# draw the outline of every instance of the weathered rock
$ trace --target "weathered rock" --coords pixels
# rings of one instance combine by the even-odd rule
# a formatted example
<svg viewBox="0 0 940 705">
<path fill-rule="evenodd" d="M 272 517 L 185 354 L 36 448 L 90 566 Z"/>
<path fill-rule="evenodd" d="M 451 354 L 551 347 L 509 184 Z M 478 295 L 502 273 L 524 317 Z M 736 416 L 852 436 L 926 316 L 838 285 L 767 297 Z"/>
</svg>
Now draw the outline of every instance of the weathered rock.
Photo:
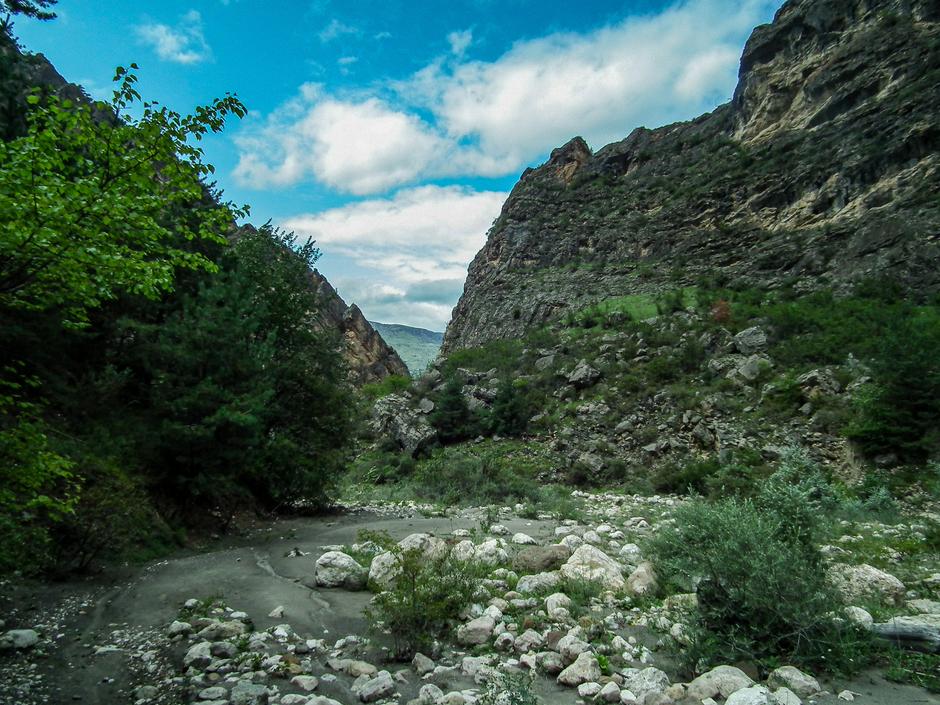
<svg viewBox="0 0 940 705">
<path fill-rule="evenodd" d="M 725 701 L 725 705 L 776 705 L 776 701 L 770 691 L 765 686 L 756 685 L 736 691 Z"/>
<path fill-rule="evenodd" d="M 597 695 L 599 701 L 611 703 L 616 703 L 621 701 L 621 691 L 619 686 L 614 682 L 607 682 L 601 689 Z"/>
<path fill-rule="evenodd" d="M 619 564 L 600 550 L 593 546 L 585 544 L 577 549 L 560 569 L 561 574 L 569 580 L 584 581 L 598 583 L 611 590 L 620 590 L 624 588 L 625 584 Z"/>
<path fill-rule="evenodd" d="M 559 640 L 554 648 L 562 657 L 565 662 L 569 664 L 575 661 L 582 654 L 590 651 L 590 644 L 573 635 L 566 635 Z"/>
<path fill-rule="evenodd" d="M 769 675 L 767 682 L 770 687 L 775 689 L 784 687 L 788 688 L 801 698 L 809 697 L 819 693 L 821 689 L 817 680 L 809 675 L 792 666 L 784 666 L 776 669 Z"/>
<path fill-rule="evenodd" d="M 296 686 L 307 692 L 315 690 L 319 683 L 318 679 L 316 677 L 308 675 L 298 675 L 291 678 L 291 683 Z"/>
<path fill-rule="evenodd" d="M 230 697 L 232 705 L 268 705 L 269 699 L 269 695 L 268 690 L 265 686 L 244 681 L 239 681 L 232 689 Z"/>
<path fill-rule="evenodd" d="M 654 693 L 660 693 L 666 690 L 670 684 L 668 676 L 662 671 L 653 667 L 642 669 L 624 669 L 624 687 L 634 694 L 637 699 L 642 701 L 647 696 Z"/>
<path fill-rule="evenodd" d="M 559 674 L 556 679 L 559 684 L 570 686 L 577 686 L 583 683 L 599 680 L 602 675 L 600 667 L 595 656 L 589 652 L 584 652 L 579 655 L 576 660 Z"/>
<path fill-rule="evenodd" d="M 383 552 L 374 557 L 369 568 L 368 580 L 383 588 L 388 588 L 400 572 L 398 559 L 393 552 Z M 447 549 L 446 544 L 443 540 L 424 533 L 416 533 L 410 535 L 397 544 L 402 551 L 416 551 L 427 557 L 437 556 Z"/>
<path fill-rule="evenodd" d="M 540 592 L 557 588 L 561 584 L 562 580 L 561 573 L 557 571 L 548 572 L 522 576 L 516 586 L 516 590 L 521 593 L 527 593 Z"/>
<path fill-rule="evenodd" d="M 436 438 L 436 433 L 424 414 L 413 408 L 407 395 L 403 394 L 391 394 L 377 400 L 372 410 L 370 425 L 372 431 L 378 436 L 392 439 L 406 454 L 415 455 Z"/>
<path fill-rule="evenodd" d="M 687 685 L 687 693 L 690 698 L 698 700 L 717 697 L 727 698 L 736 691 L 754 685 L 754 681 L 741 670 L 735 667 L 726 665 L 720 665 L 694 679 Z"/>
<path fill-rule="evenodd" d="M 422 686 L 418 695 L 418 701 L 423 705 L 435 705 L 444 697 L 444 693 L 437 685 L 429 683 Z"/>
<path fill-rule="evenodd" d="M 599 371 L 588 364 L 586 360 L 581 360 L 567 378 L 568 382 L 577 388 L 581 389 L 592 386 L 599 380 L 601 375 Z"/>
<path fill-rule="evenodd" d="M 658 588 L 658 582 L 652 564 L 648 562 L 642 562 L 629 576 L 626 581 L 627 591 L 634 595 L 639 596 L 655 593 Z"/>
<path fill-rule="evenodd" d="M 32 629 L 15 629 L 5 632 L 0 638 L 0 649 L 17 650 L 23 650 L 32 648 L 41 641 L 38 632 Z"/>
<path fill-rule="evenodd" d="M 853 566 L 838 564 L 831 567 L 828 572 L 829 579 L 847 602 L 851 603 L 866 598 L 873 598 L 885 603 L 902 604 L 906 593 L 906 589 L 902 582 L 892 575 L 867 564 Z"/>
<path fill-rule="evenodd" d="M 367 703 L 373 702 L 390 696 L 395 690 L 395 684 L 390 672 L 382 670 L 375 677 L 365 682 L 359 689 L 359 698 L 362 702 Z"/>
<path fill-rule="evenodd" d="M 459 627 L 457 631 L 457 639 L 459 643 L 466 645 L 479 645 L 487 642 L 492 634 L 496 624 L 495 620 L 490 616 L 485 614 Z"/>
<path fill-rule="evenodd" d="M 530 536 L 526 534 L 520 532 L 513 535 L 511 539 L 511 544 L 522 545 L 537 545 L 537 541 Z"/>
<path fill-rule="evenodd" d="M 571 551 L 567 546 L 557 544 L 545 546 L 532 546 L 521 550 L 512 558 L 512 565 L 517 571 L 529 573 L 539 573 L 556 570 L 570 557 Z"/>
<path fill-rule="evenodd" d="M 420 652 L 417 652 L 412 660 L 412 666 L 418 675 L 422 676 L 433 671 L 435 666 L 434 661 Z"/>
<path fill-rule="evenodd" d="M 202 669 L 211 664 L 213 659 L 211 655 L 211 651 L 212 643 L 208 641 L 202 641 L 191 646 L 188 650 L 183 659 L 184 666 Z"/>
<path fill-rule="evenodd" d="M 359 590 L 364 589 L 368 578 L 368 571 L 349 555 L 339 551 L 328 551 L 318 558 L 315 565 L 315 576 L 316 582 L 320 587 L 335 588 L 343 588 L 349 590 Z"/>
<path fill-rule="evenodd" d="M 733 343 L 736 350 L 741 354 L 749 356 L 767 349 L 767 336 L 763 329 L 755 326 L 742 330 L 733 337 Z"/>
</svg>

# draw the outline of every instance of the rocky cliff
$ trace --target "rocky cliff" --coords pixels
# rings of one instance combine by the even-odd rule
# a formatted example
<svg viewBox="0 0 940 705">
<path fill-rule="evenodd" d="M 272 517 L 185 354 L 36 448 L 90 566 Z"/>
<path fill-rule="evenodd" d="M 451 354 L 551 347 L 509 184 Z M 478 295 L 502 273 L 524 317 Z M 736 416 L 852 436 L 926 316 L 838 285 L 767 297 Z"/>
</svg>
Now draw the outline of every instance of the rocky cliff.
<svg viewBox="0 0 940 705">
<path fill-rule="evenodd" d="M 940 6 L 933 0 L 788 0 L 777 13 L 772 24 L 756 28 L 743 51 L 737 88 L 730 102 L 694 120 L 653 129 L 637 128 L 625 139 L 594 152 L 580 137 L 553 151 L 546 164 L 523 173 L 474 261 L 445 337 L 444 352 L 521 334 L 566 312 L 606 298 L 690 284 L 704 276 L 746 286 L 851 289 L 859 280 L 888 275 L 916 294 L 927 295 L 940 290 Z"/>
<path fill-rule="evenodd" d="M 319 307 L 316 318 L 319 325 L 328 330 L 338 330 L 342 338 L 343 354 L 349 368 L 350 379 L 357 385 L 377 381 L 391 375 L 409 376 L 408 368 L 394 349 L 390 347 L 363 314 L 356 304 L 347 305 L 323 275 L 313 269 L 311 276 L 318 295 Z"/>
</svg>

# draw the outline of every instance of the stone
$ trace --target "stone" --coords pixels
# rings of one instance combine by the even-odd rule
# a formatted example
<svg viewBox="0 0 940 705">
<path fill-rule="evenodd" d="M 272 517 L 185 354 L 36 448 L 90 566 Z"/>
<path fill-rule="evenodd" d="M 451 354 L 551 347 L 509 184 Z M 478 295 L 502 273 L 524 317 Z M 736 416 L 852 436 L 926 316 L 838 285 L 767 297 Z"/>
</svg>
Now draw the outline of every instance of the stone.
<svg viewBox="0 0 940 705">
<path fill-rule="evenodd" d="M 874 623 L 874 620 L 872 616 L 869 612 L 862 608 L 854 606 L 849 606 L 844 609 L 844 613 L 849 620 L 865 629 L 870 629 Z"/>
<path fill-rule="evenodd" d="M 435 705 L 444 697 L 444 693 L 436 684 L 429 683 L 422 686 L 418 694 L 418 701 L 423 705 Z"/>
<path fill-rule="evenodd" d="M 183 662 L 184 666 L 197 668 L 198 669 L 203 669 L 212 663 L 211 649 L 212 643 L 207 641 L 202 641 L 191 646 L 183 658 Z"/>
<path fill-rule="evenodd" d="M 732 340 L 735 348 L 740 354 L 749 355 L 765 350 L 768 342 L 766 333 L 759 327 L 755 326 L 743 330 L 734 336 Z"/>
<path fill-rule="evenodd" d="M 170 637 L 189 635 L 192 631 L 192 627 L 190 623 L 178 620 L 174 620 L 170 625 L 167 632 Z"/>
<path fill-rule="evenodd" d="M 725 705 L 777 705 L 770 691 L 764 686 L 757 685 L 739 690 L 734 693 L 725 701 Z"/>
<path fill-rule="evenodd" d="M 134 696 L 137 701 L 149 701 L 154 699 L 159 695 L 159 691 L 156 686 L 150 685 L 145 685 L 139 686 L 134 690 Z"/>
<path fill-rule="evenodd" d="M 620 549 L 618 556 L 620 560 L 626 563 L 634 565 L 638 564 L 642 558 L 642 552 L 638 545 L 634 543 L 628 543 L 623 545 Z"/>
<path fill-rule="evenodd" d="M 654 593 L 658 588 L 658 582 L 652 564 L 648 562 L 641 562 L 637 568 L 628 576 L 626 583 L 627 591 L 633 595 L 640 596 Z"/>
<path fill-rule="evenodd" d="M 422 653 L 417 652 L 412 660 L 412 666 L 418 675 L 422 676 L 433 671 L 435 666 L 434 661 Z"/>
<path fill-rule="evenodd" d="M 588 683 L 583 683 L 577 687 L 577 691 L 580 698 L 593 698 L 599 694 L 602 688 L 601 684 L 594 682 L 586 682 Z"/>
<path fill-rule="evenodd" d="M 637 705 L 638 701 L 637 697 L 631 691 L 627 690 L 620 690 L 620 701 L 621 705 Z"/>
<path fill-rule="evenodd" d="M 373 702 L 390 696 L 395 690 L 395 684 L 390 672 L 382 670 L 374 677 L 362 684 L 359 689 L 359 698 L 362 702 L 367 703 Z"/>
<path fill-rule="evenodd" d="M 575 636 L 570 634 L 560 638 L 555 646 L 555 650 L 560 654 L 565 662 L 569 664 L 575 661 L 583 653 L 590 651 L 591 645 Z"/>
<path fill-rule="evenodd" d="M 566 665 L 561 655 L 553 651 L 544 651 L 536 654 L 536 663 L 547 675 L 556 675 L 562 671 Z"/>
<path fill-rule="evenodd" d="M 392 552 L 384 552 L 375 556 L 370 565 L 368 576 L 368 581 L 384 589 L 389 588 L 400 571 L 397 557 Z M 424 533 L 416 533 L 408 536 L 397 544 L 404 551 L 417 551 L 427 557 L 439 555 L 446 549 L 446 544 L 443 540 Z"/>
<path fill-rule="evenodd" d="M 269 699 L 269 694 L 267 689 L 264 685 L 256 684 L 245 681 L 239 681 L 232 689 L 230 697 L 232 705 L 268 705 Z"/>
<path fill-rule="evenodd" d="M 641 701 L 650 694 L 663 692 L 669 687 L 670 682 L 666 673 L 654 667 L 648 667 L 644 669 L 625 669 L 623 673 L 624 677 L 624 687 L 634 694 L 637 699 Z"/>
<path fill-rule="evenodd" d="M 513 535 L 511 539 L 511 544 L 522 545 L 537 545 L 537 541 L 530 536 L 524 533 L 519 532 Z"/>
<path fill-rule="evenodd" d="M 361 590 L 365 588 L 368 577 L 368 571 L 349 555 L 340 551 L 328 551 L 318 558 L 315 565 L 315 578 L 318 586 L 329 588 L 343 588 L 349 590 Z"/>
<path fill-rule="evenodd" d="M 556 570 L 570 557 L 572 551 L 565 545 L 556 544 L 547 546 L 531 546 L 521 550 L 513 557 L 512 562 L 513 568 L 518 571 L 528 573 L 541 573 Z"/>
<path fill-rule="evenodd" d="M 597 699 L 603 702 L 614 703 L 620 702 L 621 698 L 621 691 L 617 683 L 611 681 L 605 684 L 597 694 Z"/>
<path fill-rule="evenodd" d="M 201 690 L 198 694 L 198 698 L 202 700 L 228 700 L 228 693 L 227 689 L 221 686 L 213 686 Z"/>
<path fill-rule="evenodd" d="M 483 644 L 487 642 L 492 634 L 496 624 L 494 618 L 488 615 L 483 615 L 459 627 L 457 631 L 457 639 L 460 644 L 471 646 Z"/>
<path fill-rule="evenodd" d="M 619 564 L 599 549 L 586 543 L 577 549 L 560 569 L 561 574 L 569 580 L 593 582 L 601 584 L 604 588 L 616 591 L 622 590 L 625 584 Z"/>
<path fill-rule="evenodd" d="M 838 564 L 831 567 L 828 571 L 828 577 L 846 602 L 852 603 L 867 598 L 872 598 L 886 604 L 895 604 L 899 605 L 903 603 L 906 589 L 903 583 L 893 575 L 867 564 L 853 565 Z"/>
<path fill-rule="evenodd" d="M 515 636 L 507 631 L 499 634 L 494 641 L 494 646 L 497 650 L 506 651 L 512 649 L 515 644 Z"/>
<path fill-rule="evenodd" d="M 802 700 L 787 687 L 782 687 L 777 689 L 773 693 L 773 697 L 777 705 L 802 705 Z"/>
<path fill-rule="evenodd" d="M 490 539 L 485 541 L 475 548 L 474 553 L 474 558 L 479 562 L 485 565 L 492 566 L 498 565 L 508 561 L 508 555 L 497 539 Z"/>
<path fill-rule="evenodd" d="M 577 686 L 583 683 L 599 680 L 602 675 L 600 667 L 596 658 L 591 653 L 586 651 L 580 654 L 574 662 L 562 671 L 557 677 L 556 681 L 562 685 L 573 686 Z"/>
<path fill-rule="evenodd" d="M 247 633 L 248 628 L 242 621 L 230 621 L 208 620 L 208 624 L 199 631 L 196 635 L 199 640 L 218 641 L 228 639 L 233 639 Z M 283 606 L 278 608 L 283 615 Z M 270 616 L 274 616 L 275 609 Z"/>
<path fill-rule="evenodd" d="M 319 683 L 318 679 L 316 677 L 308 675 L 296 675 L 291 680 L 292 684 L 307 692 L 315 690 Z"/>
<path fill-rule="evenodd" d="M 583 389 L 592 386 L 600 379 L 601 373 L 596 369 L 590 366 L 587 361 L 582 359 L 568 376 L 567 381 L 577 389 Z"/>
<path fill-rule="evenodd" d="M 529 575 L 522 576 L 517 583 L 516 590 L 520 593 L 536 593 L 557 588 L 562 583 L 562 577 L 559 571 L 552 571 Z"/>
<path fill-rule="evenodd" d="M 526 653 L 538 649 L 544 644 L 544 640 L 539 633 L 532 629 L 528 629 L 515 639 L 514 646 L 515 650 L 520 653 Z"/>
<path fill-rule="evenodd" d="M 423 411 L 412 408 L 409 395 L 404 394 L 391 394 L 377 400 L 372 409 L 369 428 L 378 436 L 390 439 L 404 452 L 412 456 L 416 455 L 436 438 L 436 433 Z"/>
<path fill-rule="evenodd" d="M 714 698 L 720 695 L 723 698 L 727 698 L 736 691 L 754 685 L 754 681 L 740 669 L 729 665 L 720 665 L 699 676 L 689 683 L 687 687 L 687 695 L 693 699 L 702 700 L 710 697 Z"/>
<path fill-rule="evenodd" d="M 279 619 L 283 617 L 285 613 L 285 608 L 282 606 L 278 606 L 271 611 L 268 615 L 269 618 Z"/>
<path fill-rule="evenodd" d="M 555 593 L 545 598 L 544 604 L 549 615 L 559 609 L 568 609 L 571 605 L 571 600 L 565 593 Z"/>
<path fill-rule="evenodd" d="M 40 642 L 40 638 L 38 632 L 32 629 L 14 629 L 6 632 L 0 638 L 0 649 L 19 650 L 30 649 Z"/>
</svg>

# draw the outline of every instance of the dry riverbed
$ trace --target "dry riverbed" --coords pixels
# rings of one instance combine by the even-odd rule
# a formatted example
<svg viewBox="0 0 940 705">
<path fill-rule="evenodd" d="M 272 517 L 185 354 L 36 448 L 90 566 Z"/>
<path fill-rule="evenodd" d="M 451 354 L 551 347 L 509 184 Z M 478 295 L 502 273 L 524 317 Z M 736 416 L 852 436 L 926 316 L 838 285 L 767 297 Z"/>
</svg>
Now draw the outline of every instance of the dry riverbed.
<svg viewBox="0 0 940 705">
<path fill-rule="evenodd" d="M 681 623 L 660 604 L 642 610 L 630 600 L 643 590 L 643 562 L 634 545 L 669 511 L 673 499 L 607 496 L 582 498 L 585 514 L 580 522 L 522 518 L 507 507 L 490 526 L 483 510 L 464 510 L 449 516 L 426 516 L 416 511 L 357 510 L 330 517 L 280 520 L 254 529 L 248 537 L 218 548 L 112 572 L 89 581 L 29 586 L 3 584 L 2 629 L 34 629 L 40 640 L 29 648 L 0 650 L 0 705 L 158 703 L 169 705 L 195 701 L 239 704 L 329 705 L 329 699 L 347 705 L 364 702 L 472 703 L 499 667 L 537 672 L 533 688 L 546 705 L 577 702 L 648 703 L 694 702 L 695 694 L 708 694 L 711 683 L 680 687 L 661 641 L 681 632 Z M 441 645 L 430 661 L 389 662 L 382 635 L 370 634 L 363 611 L 373 595 L 368 591 L 316 586 L 316 560 L 329 550 L 356 544 L 361 530 L 386 531 L 397 540 L 421 533 L 503 566 L 525 548 L 523 535 L 542 547 L 565 543 L 567 560 L 533 575 L 580 574 L 608 582 L 614 590 L 585 606 L 594 628 L 589 635 L 559 597 L 545 599 L 544 577 L 525 578 L 527 571 L 502 568 L 487 584 L 491 598 L 467 609 L 457 643 Z M 802 702 L 841 703 L 850 695 L 861 705 L 940 705 L 940 697 L 919 688 L 888 683 L 877 674 L 865 674 L 845 682 L 789 683 Z M 779 702 L 762 698 L 761 688 L 742 673 L 754 700 L 732 695 L 742 704 Z M 779 694 L 783 675 L 770 684 Z M 721 693 L 714 692 L 714 702 L 725 702 Z M 596 669 L 601 654 L 605 674 Z"/>
</svg>

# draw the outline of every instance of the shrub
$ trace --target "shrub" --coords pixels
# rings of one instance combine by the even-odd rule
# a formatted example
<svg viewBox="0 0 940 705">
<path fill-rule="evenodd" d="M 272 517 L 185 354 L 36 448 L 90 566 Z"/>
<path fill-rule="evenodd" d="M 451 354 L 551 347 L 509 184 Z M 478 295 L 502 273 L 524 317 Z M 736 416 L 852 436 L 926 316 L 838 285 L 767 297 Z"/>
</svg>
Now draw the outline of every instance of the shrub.
<svg viewBox="0 0 940 705">
<path fill-rule="evenodd" d="M 488 683 L 479 700 L 480 705 L 539 705 L 540 700 L 533 691 L 534 673 L 512 672 L 500 672 Z"/>
<path fill-rule="evenodd" d="M 362 386 L 361 391 L 366 398 L 370 400 L 375 400 L 396 393 L 405 391 L 410 388 L 412 381 L 410 377 L 399 375 L 390 375 L 380 381 L 368 384 Z"/>
<path fill-rule="evenodd" d="M 523 380 L 510 381 L 505 379 L 500 386 L 496 398 L 493 403 L 488 421 L 490 433 L 508 436 L 521 436 L 527 429 L 529 421 L 535 414 L 538 408 L 533 390 L 527 382 Z"/>
<path fill-rule="evenodd" d="M 412 658 L 417 651 L 427 649 L 434 639 L 442 637 L 449 629 L 457 614 L 472 601 L 476 587 L 483 574 L 477 564 L 457 559 L 450 549 L 430 558 L 418 549 L 404 550 L 395 544 L 388 547 L 397 558 L 400 570 L 389 589 L 378 594 L 366 611 L 367 618 L 371 621 L 373 630 L 383 628 L 391 632 L 395 657 L 404 660 Z"/>
<path fill-rule="evenodd" d="M 477 436 L 483 428 L 479 416 L 471 411 L 463 394 L 463 386 L 459 379 L 453 376 L 446 384 L 437 400 L 435 408 L 428 418 L 429 422 L 438 431 L 438 436 L 443 443 L 450 443 L 468 439 Z"/>
<path fill-rule="evenodd" d="M 818 508 L 797 485 L 778 479 L 767 484 L 754 500 L 728 499 L 713 503 L 695 501 L 677 510 L 675 524 L 660 531 L 651 542 L 650 552 L 666 579 L 687 590 L 694 586 L 698 597 L 698 615 L 689 628 L 690 644 L 684 654 L 690 667 L 744 659 L 768 665 L 778 660 L 832 669 L 847 665 L 848 645 L 862 638 L 836 623 L 831 616 L 839 604 L 826 580 L 821 556 L 813 540 L 817 530 Z"/>
</svg>

